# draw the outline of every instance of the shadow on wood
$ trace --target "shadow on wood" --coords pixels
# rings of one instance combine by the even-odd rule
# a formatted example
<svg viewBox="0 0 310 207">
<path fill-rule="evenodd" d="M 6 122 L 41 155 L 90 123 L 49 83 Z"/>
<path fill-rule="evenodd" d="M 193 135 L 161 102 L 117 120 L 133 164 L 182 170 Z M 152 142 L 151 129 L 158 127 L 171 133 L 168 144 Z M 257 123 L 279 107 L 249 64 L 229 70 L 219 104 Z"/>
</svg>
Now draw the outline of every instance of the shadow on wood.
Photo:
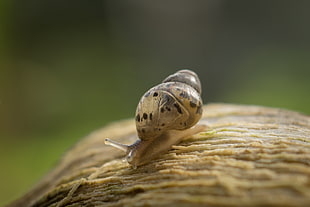
<svg viewBox="0 0 310 207">
<path fill-rule="evenodd" d="M 123 143 L 133 143 L 136 138 L 136 133 L 134 120 L 127 120 L 114 123 L 87 136 L 68 151 L 56 167 L 49 174 L 24 196 L 9 205 L 10 207 L 17 206 L 78 206 L 84 205 L 91 206 L 142 206 L 146 205 L 185 206 L 310 206 L 310 117 L 295 112 L 274 108 L 255 106 L 220 104 L 209 104 L 204 107 L 204 114 L 200 123 L 207 124 L 210 128 L 206 131 L 188 138 L 176 146 L 167 153 L 136 169 L 132 169 L 128 164 L 122 161 L 124 154 L 104 144 L 104 138 L 109 137 Z"/>
</svg>

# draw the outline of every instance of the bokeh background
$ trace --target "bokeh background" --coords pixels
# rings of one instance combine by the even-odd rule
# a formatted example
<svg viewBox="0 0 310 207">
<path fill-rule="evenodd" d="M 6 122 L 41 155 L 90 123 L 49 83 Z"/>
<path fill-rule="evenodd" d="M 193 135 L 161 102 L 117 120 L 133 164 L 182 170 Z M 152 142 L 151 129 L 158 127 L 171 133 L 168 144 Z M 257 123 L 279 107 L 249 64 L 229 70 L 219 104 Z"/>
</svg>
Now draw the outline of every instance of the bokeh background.
<svg viewBox="0 0 310 207">
<path fill-rule="evenodd" d="M 234 0 L 167 0 L 163 1 L 127 0 L 120 1 L 106 0 L 85 1 L 81 0 L 1 0 L 0 5 L 0 158 L 1 165 L 0 206 L 20 196 L 53 167 L 68 148 L 92 131 L 114 121 L 133 117 L 138 100 L 145 91 L 178 69 L 191 68 L 199 74 L 203 85 L 203 98 L 205 103 L 214 102 L 223 102 L 260 105 L 285 108 L 310 114 L 309 80 L 310 74 L 310 1 L 300 1 L 264 0 L 260 1 Z"/>
</svg>

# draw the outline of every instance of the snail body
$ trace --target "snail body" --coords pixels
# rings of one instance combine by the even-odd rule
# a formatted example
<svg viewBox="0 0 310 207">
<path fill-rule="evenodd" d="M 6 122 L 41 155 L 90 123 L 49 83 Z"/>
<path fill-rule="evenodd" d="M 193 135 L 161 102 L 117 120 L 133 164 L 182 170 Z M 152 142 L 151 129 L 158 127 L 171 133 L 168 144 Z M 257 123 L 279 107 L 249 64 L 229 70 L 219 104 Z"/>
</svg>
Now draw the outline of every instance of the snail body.
<svg viewBox="0 0 310 207">
<path fill-rule="evenodd" d="M 172 145 L 176 144 L 184 138 L 197 133 L 205 129 L 205 126 L 199 125 L 194 126 L 200 119 L 202 115 L 201 85 L 197 74 L 190 70 L 181 70 L 169 76 L 160 84 L 152 88 L 145 93 L 140 100 L 136 110 L 136 114 L 135 118 L 137 131 L 139 139 L 131 145 L 127 145 L 121 144 L 109 139 L 104 140 L 106 144 L 111 145 L 124 151 L 127 153 L 126 159 L 128 163 L 135 167 L 144 164 L 161 153 L 170 149 Z"/>
</svg>

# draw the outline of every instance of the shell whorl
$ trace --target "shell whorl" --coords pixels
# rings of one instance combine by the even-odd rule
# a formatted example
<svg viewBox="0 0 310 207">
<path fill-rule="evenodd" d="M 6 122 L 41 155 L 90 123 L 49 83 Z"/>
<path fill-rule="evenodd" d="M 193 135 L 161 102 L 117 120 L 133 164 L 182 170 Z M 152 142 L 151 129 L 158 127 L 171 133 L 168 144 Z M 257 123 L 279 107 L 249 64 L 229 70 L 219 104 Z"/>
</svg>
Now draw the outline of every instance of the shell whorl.
<svg viewBox="0 0 310 207">
<path fill-rule="evenodd" d="M 168 76 L 167 78 L 163 80 L 163 83 L 168 82 L 177 82 L 184 83 L 192 87 L 200 94 L 201 94 L 201 84 L 199 78 L 196 73 L 190 70 L 184 69 L 185 70 L 180 70 L 177 72 L 173 74 Z"/>
</svg>

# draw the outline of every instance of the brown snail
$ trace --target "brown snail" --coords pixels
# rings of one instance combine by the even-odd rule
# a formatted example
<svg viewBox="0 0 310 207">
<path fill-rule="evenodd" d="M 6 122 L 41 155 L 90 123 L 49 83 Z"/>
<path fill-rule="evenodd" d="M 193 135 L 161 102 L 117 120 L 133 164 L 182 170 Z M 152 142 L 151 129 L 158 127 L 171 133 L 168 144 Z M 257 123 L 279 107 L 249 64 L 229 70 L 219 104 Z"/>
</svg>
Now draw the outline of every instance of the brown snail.
<svg viewBox="0 0 310 207">
<path fill-rule="evenodd" d="M 172 145 L 179 143 L 184 138 L 200 132 L 204 130 L 206 126 L 202 125 L 193 126 L 200 120 L 202 113 L 201 84 L 196 73 L 190 70 L 180 70 L 164 79 L 162 83 L 152 88 L 145 93 L 140 100 L 136 110 L 136 114 L 135 118 L 137 131 L 139 139 L 134 143 L 130 145 L 121 144 L 109 139 L 105 139 L 105 144 L 113 146 L 126 152 L 127 154 L 126 159 L 128 163 L 135 167 L 146 163 L 156 156 L 170 149 Z"/>
</svg>

